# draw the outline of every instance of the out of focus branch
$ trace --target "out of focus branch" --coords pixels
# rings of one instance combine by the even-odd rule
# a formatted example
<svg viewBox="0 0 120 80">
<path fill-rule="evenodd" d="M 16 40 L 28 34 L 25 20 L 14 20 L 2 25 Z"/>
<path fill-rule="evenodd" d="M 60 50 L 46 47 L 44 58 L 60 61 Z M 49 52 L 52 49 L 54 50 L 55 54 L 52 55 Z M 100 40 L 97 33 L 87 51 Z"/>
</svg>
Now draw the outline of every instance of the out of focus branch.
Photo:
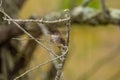
<svg viewBox="0 0 120 80">
<path fill-rule="evenodd" d="M 83 0 L 83 3 L 80 5 L 83 7 L 85 7 L 89 4 L 91 0 Z"/>
<path fill-rule="evenodd" d="M 23 34 L 23 32 L 18 28 L 14 25 L 10 24 L 12 25 L 8 25 L 7 28 L 5 25 L 1 25 L 0 28 L 0 45 L 4 44 L 4 42 L 5 42 L 13 37 Z M 23 24 L 19 24 L 23 27 L 25 26 Z"/>
<path fill-rule="evenodd" d="M 85 6 L 84 8 L 83 5 L 81 6 L 76 7 L 71 10 L 72 22 L 74 23 L 78 23 L 78 24 L 82 23 L 83 24 L 84 23 L 96 25 L 101 24 L 116 24 L 120 25 L 120 10 L 118 9 L 109 9 L 109 11 L 105 3 L 105 0 L 101 0 L 101 4 L 102 10 L 97 10 L 93 8 Z M 86 0 L 87 5 L 90 1 L 91 0 Z"/>
</svg>

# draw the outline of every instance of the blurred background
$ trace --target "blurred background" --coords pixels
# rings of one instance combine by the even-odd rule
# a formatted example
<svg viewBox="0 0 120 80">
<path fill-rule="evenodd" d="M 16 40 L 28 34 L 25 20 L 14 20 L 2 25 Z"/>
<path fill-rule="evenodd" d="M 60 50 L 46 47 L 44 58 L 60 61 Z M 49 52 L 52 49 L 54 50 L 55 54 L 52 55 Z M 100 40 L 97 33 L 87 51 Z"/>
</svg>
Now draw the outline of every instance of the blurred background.
<svg viewBox="0 0 120 80">
<path fill-rule="evenodd" d="M 72 23 L 71 29 L 70 42 L 70 48 L 69 55 L 66 62 L 64 69 L 64 76 L 65 80 L 120 80 L 120 35 L 119 37 L 120 32 L 119 25 L 109 24 L 105 25 L 101 24 L 93 25 L 83 23 L 83 24 L 76 23 Z M 30 17 L 32 15 L 36 15 L 43 16 L 50 13 L 55 11 L 59 11 L 63 10 L 67 8 L 72 9 L 77 6 L 81 4 L 83 0 L 26 0 L 20 9 L 17 14 L 18 18 L 26 19 Z M 47 53 L 47 51 L 38 45 L 34 48 L 34 50 L 32 56 L 29 62 L 26 66 L 13 76 L 14 77 L 19 75 L 23 72 L 50 59 L 50 57 Z M 53 68 L 51 64 L 47 64 L 38 69 L 35 70 L 29 73 L 25 76 L 19 80 L 54 80 L 46 77 L 49 72 L 53 69 L 50 68 Z M 120 11 L 120 0 L 105 0 L 108 8 L 112 8 L 119 9 Z M 89 6 L 96 9 L 97 10 L 101 10 L 101 7 L 100 0 L 92 0 Z M 1 79 L 0 80 L 6 80 L 8 79 L 2 78 L 3 77 L 1 74 Z M 23 45 L 27 41 L 22 40 Z M 17 54 L 17 56 L 20 56 L 22 54 Z M 27 37 L 24 35 L 22 35 L 22 37 Z M 44 38 L 44 36 L 41 36 L 41 38 Z M 11 40 L 14 42 L 17 40 Z M 18 65 L 22 64 L 22 62 L 18 64 Z M 53 72 L 50 74 L 54 74 L 54 70 Z M 2 68 L 1 71 L 2 73 Z M 53 76 L 55 75 L 50 75 Z"/>
</svg>

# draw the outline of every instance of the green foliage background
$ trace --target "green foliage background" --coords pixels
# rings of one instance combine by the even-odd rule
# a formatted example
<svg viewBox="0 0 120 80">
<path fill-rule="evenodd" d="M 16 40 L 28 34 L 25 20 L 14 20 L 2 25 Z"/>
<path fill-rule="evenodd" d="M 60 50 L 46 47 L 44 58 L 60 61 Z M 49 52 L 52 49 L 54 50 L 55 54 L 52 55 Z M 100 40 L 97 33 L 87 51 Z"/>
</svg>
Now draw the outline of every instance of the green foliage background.
<svg viewBox="0 0 120 80">
<path fill-rule="evenodd" d="M 60 8 L 63 9 L 67 9 L 65 8 L 71 9 L 82 4 L 84 1 L 85 0 L 61 0 L 61 4 Z M 100 0 L 91 0 L 90 5 L 89 3 L 88 7 L 99 8 L 100 8 Z"/>
</svg>

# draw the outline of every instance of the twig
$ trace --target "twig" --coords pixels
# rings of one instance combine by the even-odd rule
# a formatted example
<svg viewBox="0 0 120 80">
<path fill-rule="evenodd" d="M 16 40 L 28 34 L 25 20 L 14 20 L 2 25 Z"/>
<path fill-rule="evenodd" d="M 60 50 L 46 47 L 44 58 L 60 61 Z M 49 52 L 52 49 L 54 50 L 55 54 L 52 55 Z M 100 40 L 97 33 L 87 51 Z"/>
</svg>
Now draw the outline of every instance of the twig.
<svg viewBox="0 0 120 80">
<path fill-rule="evenodd" d="M 44 24 L 36 22 L 41 29 L 42 32 L 46 37 L 45 37 L 46 39 L 47 40 L 46 36 L 47 38 L 48 37 L 48 33 L 50 33 L 46 26 Z M 48 48 L 54 52 L 54 50 L 50 47 L 52 46 L 51 42 L 48 42 L 48 46 L 49 44 Z M 54 60 L 56 61 L 53 61 L 54 66 L 57 68 L 58 62 L 59 61 Z M 56 57 L 56 56 L 50 54 L 50 55 L 52 59 Z"/>
<path fill-rule="evenodd" d="M 70 25 L 71 21 L 69 21 L 71 20 L 67 21 L 66 26 L 66 40 L 67 38 L 66 46 L 69 46 L 70 34 L 70 27 L 71 23 Z M 69 13 L 68 16 L 70 16 Z"/>
<path fill-rule="evenodd" d="M 31 38 L 24 38 L 26 39 L 22 38 L 24 39 L 18 38 L 11 38 L 14 40 L 22 40 L 20 41 L 25 40 L 34 40 Z M 35 38 L 40 41 L 44 41 L 49 42 L 48 40 L 44 39 L 43 39 Z"/>
<path fill-rule="evenodd" d="M 32 39 L 35 41 L 44 48 L 53 55 L 57 57 L 59 55 L 57 55 L 51 50 L 43 44 L 38 40 L 35 38 L 30 34 L 23 28 L 16 22 L 13 20 L 12 19 L 9 15 L 7 15 L 4 11 L 0 10 L 0 12 L 1 12 L 7 17 L 11 20 L 12 20 L 13 23 L 26 34 Z M 6 19 L 5 18 L 5 20 L 6 20 Z"/>
<path fill-rule="evenodd" d="M 101 6 L 104 12 L 106 12 L 107 8 L 105 2 L 105 0 L 101 0 Z"/>
<path fill-rule="evenodd" d="M 2 0 L 0 0 L 0 7 L 2 7 Z"/>
<path fill-rule="evenodd" d="M 61 59 L 61 61 L 58 65 L 57 72 L 55 78 L 55 80 L 60 80 L 61 74 L 62 76 L 63 71 L 62 71 L 65 63 L 68 52 L 67 53 L 63 52 L 67 50 L 65 49 L 69 47 L 69 43 L 70 33 L 70 21 L 71 23 L 70 18 L 67 23 L 66 24 L 66 40 L 67 38 L 66 42 L 67 41 L 65 45 L 65 47 L 62 53 L 62 55 L 64 55 Z M 70 17 L 70 15 L 69 10 L 66 10 L 67 18 L 69 16 Z"/>
<path fill-rule="evenodd" d="M 49 31 L 45 25 L 41 23 L 38 23 L 37 21 L 37 23 L 41 30 L 44 35 L 47 36 L 48 35 Z"/>
<path fill-rule="evenodd" d="M 34 20 L 32 19 L 27 19 L 29 20 L 25 19 L 27 20 L 19 19 L 11 19 L 13 18 L 10 19 L 5 19 L 7 18 L 3 19 L 8 21 L 8 22 L 12 21 L 19 22 L 37 22 L 45 24 L 47 24 L 51 23 L 49 24 L 54 23 L 58 23 L 67 21 L 71 18 L 70 17 L 66 17 L 68 18 L 62 19 L 51 21 L 46 21 L 42 19 L 44 18 Z"/>
<path fill-rule="evenodd" d="M 85 7 L 89 4 L 91 0 L 83 0 L 83 3 L 80 5 L 83 7 Z"/>
<path fill-rule="evenodd" d="M 49 23 L 55 23 L 68 21 L 69 23 L 70 19 L 70 14 L 69 16 L 68 11 L 66 11 L 67 17 L 64 18 L 66 19 L 62 19 L 51 21 L 45 21 L 41 18 L 40 20 L 27 20 L 17 19 L 13 19 L 3 11 L 1 9 L 0 12 L 2 12 L 5 16 L 4 20 L 7 20 L 8 22 L 12 22 L 20 29 L 32 39 L 35 41 L 49 52 L 56 57 L 46 62 L 39 65 L 28 70 L 19 76 L 14 79 L 15 80 L 23 76 L 29 72 L 30 72 L 40 67 L 41 66 L 53 61 L 54 61 L 59 58 L 63 57 L 62 62 L 61 63 L 63 64 L 59 64 L 59 62 L 56 64 L 60 67 L 59 68 L 57 72 L 57 75 L 55 79 L 58 80 L 59 80 L 60 76 L 61 76 L 63 67 L 65 60 L 66 59 L 64 59 L 67 53 L 68 53 L 68 49 L 69 37 L 69 28 L 65 28 L 68 30 L 66 30 L 67 32 L 66 36 L 67 40 L 66 46 L 64 47 L 66 47 L 64 51 L 64 53 L 63 51 L 61 56 L 56 55 L 53 50 L 50 49 L 43 44 L 38 40 L 28 33 L 25 29 L 20 26 L 17 22 L 21 21 L 24 22 L 38 22 L 46 24 Z M 67 25 L 68 27 L 71 25 Z"/>
<path fill-rule="evenodd" d="M 61 80 L 62 80 L 66 79 L 64 77 L 64 73 L 62 72 L 61 76 Z"/>
<path fill-rule="evenodd" d="M 13 79 L 14 80 L 16 80 L 20 78 L 30 72 L 36 69 L 41 67 L 42 66 L 47 64 L 51 62 L 64 56 L 68 51 L 68 48 L 65 52 L 65 54 L 57 57 L 53 59 L 47 61 L 43 63 L 38 65 L 38 66 L 32 68 L 26 71 L 19 76 Z"/>
<path fill-rule="evenodd" d="M 103 10 L 104 17 L 109 19 L 110 17 L 110 13 L 106 5 L 105 0 L 101 0 L 102 12 Z"/>
<path fill-rule="evenodd" d="M 40 67 L 41 66 L 46 64 L 50 62 L 55 60 L 64 56 L 66 56 L 66 55 L 68 52 L 68 46 L 64 52 L 61 53 L 65 53 L 60 56 L 58 56 L 54 53 L 55 52 L 44 45 L 38 40 L 31 35 L 23 28 L 17 23 L 17 21 L 21 21 L 25 22 L 23 21 L 27 22 L 25 21 L 30 22 L 28 21 L 34 22 L 47 23 L 55 23 L 59 22 L 68 21 L 70 20 L 70 16 L 66 17 L 66 19 L 61 19 L 53 21 L 43 21 L 43 19 L 39 20 L 24 20 L 18 19 L 20 20 L 13 19 L 4 12 L 5 11 L 0 10 L 0 12 L 1 12 L 6 16 L 4 17 L 8 17 L 3 19 L 6 20 L 9 22 L 11 21 L 12 22 L 26 34 L 32 39 L 35 41 L 49 52 L 53 55 L 56 56 L 56 57 L 46 62 L 39 65 L 28 70 L 19 76 L 14 79 L 15 80 L 23 76 L 29 72 L 30 72 Z M 59 76 L 55 76 L 59 78 L 60 74 L 61 75 L 63 66 L 61 66 L 61 68 L 58 72 L 60 73 L 56 75 L 58 75 Z M 68 32 L 67 36 L 67 40 L 69 37 L 68 35 L 70 34 Z M 68 39 L 67 42 L 67 46 L 69 42 L 69 41 Z M 63 64 L 61 65 L 63 65 L 65 60 L 63 60 Z M 59 72 L 60 70 L 61 72 Z"/>
</svg>

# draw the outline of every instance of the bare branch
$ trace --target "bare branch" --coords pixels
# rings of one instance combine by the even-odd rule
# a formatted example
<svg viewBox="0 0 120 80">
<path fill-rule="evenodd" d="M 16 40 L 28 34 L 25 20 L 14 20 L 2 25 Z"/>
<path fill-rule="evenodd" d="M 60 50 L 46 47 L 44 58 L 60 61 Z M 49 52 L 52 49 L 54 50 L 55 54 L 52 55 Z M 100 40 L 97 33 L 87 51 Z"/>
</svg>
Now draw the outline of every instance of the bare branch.
<svg viewBox="0 0 120 80">
<path fill-rule="evenodd" d="M 63 51 L 62 50 L 62 55 L 63 55 L 65 56 L 61 57 L 61 61 L 58 65 L 57 71 L 56 75 L 55 80 L 60 80 L 61 74 L 62 76 L 63 71 L 62 71 L 67 57 L 68 51 L 66 54 L 65 52 L 67 48 L 68 50 L 69 45 L 70 31 L 70 24 L 71 26 L 70 22 L 72 21 L 68 20 L 66 24 L 66 40 L 67 38 L 66 42 L 67 41 L 64 47 L 65 47 Z M 66 10 L 66 16 L 68 17 L 69 16 L 70 18 L 70 14 L 69 10 Z"/>
<path fill-rule="evenodd" d="M 70 17 L 66 17 L 68 18 L 62 19 L 51 21 L 47 21 L 43 20 L 43 18 L 35 20 L 31 19 L 25 19 L 27 20 L 19 19 L 14 19 L 10 18 L 12 19 L 5 19 L 7 18 L 3 19 L 8 21 L 8 22 L 12 21 L 19 22 L 37 22 L 45 24 L 51 23 L 49 24 L 54 23 L 58 23 L 67 21 L 71 18 Z"/>
<path fill-rule="evenodd" d="M 80 5 L 83 7 L 85 7 L 89 4 L 91 0 L 83 0 L 83 3 Z"/>
<path fill-rule="evenodd" d="M 69 35 L 70 29 L 69 31 L 70 27 L 69 29 L 70 25 L 70 18 L 69 11 L 68 10 L 64 11 L 66 12 L 65 19 L 61 19 L 52 21 L 45 21 L 41 18 L 40 20 L 31 20 L 33 19 L 29 20 L 25 20 L 17 19 L 18 20 L 14 19 L 13 19 L 3 11 L 1 9 L 0 12 L 2 12 L 5 16 L 4 20 L 7 20 L 9 23 L 12 22 L 20 29 L 32 39 L 35 41 L 44 48 L 50 53 L 54 56 L 54 58 L 46 62 L 39 65 L 28 70 L 19 76 L 14 79 L 15 80 L 19 78 L 32 71 L 42 66 L 43 65 L 47 64 L 53 61 L 57 61 L 57 71 L 58 69 L 55 80 L 59 80 L 62 73 L 63 66 L 65 62 L 66 54 L 67 54 L 69 49 L 68 50 L 69 39 Z M 62 22 L 66 22 L 69 24 L 66 24 L 66 36 L 67 40 L 64 50 L 60 56 L 56 55 L 54 51 L 51 49 L 47 47 L 43 44 L 37 39 L 35 38 L 31 35 L 23 28 L 17 23 L 17 21 L 20 22 L 18 21 L 27 22 L 32 22 L 47 23 L 55 23 Z M 61 61 L 59 65 L 59 62 L 55 59 L 59 59 L 59 57 Z M 43 29 L 43 25 L 39 24 L 37 25 L 42 26 L 42 31 Z"/>
<path fill-rule="evenodd" d="M 2 5 L 2 0 L 0 0 L 0 8 Z"/>
<path fill-rule="evenodd" d="M 20 78 L 30 72 L 41 67 L 42 66 L 47 64 L 51 62 L 64 56 L 64 55 L 60 55 L 62 56 L 59 56 L 53 59 L 47 61 L 43 63 L 38 65 L 38 66 L 32 68 L 26 71 L 19 76 L 14 79 L 15 80 L 19 79 Z M 65 52 L 65 54 L 68 52 L 68 48 Z"/>
<path fill-rule="evenodd" d="M 13 20 L 12 19 L 9 15 L 7 15 L 4 11 L 0 10 L 0 12 L 1 12 L 7 17 L 11 20 L 12 20 L 13 23 L 26 34 L 32 39 L 35 41 L 44 48 L 53 55 L 56 56 L 57 56 L 54 52 L 47 47 L 38 40 L 31 35 L 23 28 L 16 22 Z"/>
<path fill-rule="evenodd" d="M 103 13 L 105 16 L 106 17 L 110 17 L 109 12 L 109 11 L 106 5 L 105 0 L 101 0 L 101 4 Z"/>
<path fill-rule="evenodd" d="M 104 12 L 106 12 L 107 8 L 106 3 L 105 5 L 105 0 L 101 0 L 101 5 Z"/>
</svg>

